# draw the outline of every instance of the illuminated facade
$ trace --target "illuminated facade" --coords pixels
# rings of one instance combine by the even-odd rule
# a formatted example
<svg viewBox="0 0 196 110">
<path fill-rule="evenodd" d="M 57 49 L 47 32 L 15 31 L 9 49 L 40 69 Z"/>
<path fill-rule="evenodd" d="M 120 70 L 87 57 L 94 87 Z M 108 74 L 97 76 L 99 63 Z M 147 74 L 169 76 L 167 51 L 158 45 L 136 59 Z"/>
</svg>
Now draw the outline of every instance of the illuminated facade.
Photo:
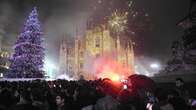
<svg viewBox="0 0 196 110">
<path fill-rule="evenodd" d="M 7 45 L 6 44 L 6 43 L 2 41 L 3 39 L 3 33 L 2 35 L 3 32 L 0 28 L 0 78 L 1 78 L 3 74 L 7 71 L 8 71 L 10 63 L 9 60 L 11 53 L 9 50 L 10 50 L 9 46 Z"/>
<path fill-rule="evenodd" d="M 8 72 L 9 66 L 10 63 L 9 62 L 10 53 L 6 51 L 1 50 L 0 53 L 0 78 L 4 76 L 2 76 L 7 70 Z"/>
<path fill-rule="evenodd" d="M 70 43 L 70 41 L 63 40 L 60 46 L 60 69 L 59 73 L 62 74 L 66 74 L 70 76 L 70 77 L 79 78 L 80 75 L 82 75 L 87 79 L 93 79 L 94 77 L 93 73 L 90 73 L 86 68 L 86 63 L 90 61 L 91 58 L 97 58 L 103 56 L 104 54 L 111 53 L 109 54 L 116 52 L 117 54 L 116 60 L 120 63 L 129 68 L 133 67 L 134 63 L 134 57 L 133 44 L 131 40 L 126 40 L 126 42 L 122 42 L 120 38 L 122 37 L 112 37 L 110 33 L 109 29 L 105 28 L 105 26 L 101 25 L 87 30 L 84 37 L 82 37 L 76 36 L 74 40 Z"/>
</svg>

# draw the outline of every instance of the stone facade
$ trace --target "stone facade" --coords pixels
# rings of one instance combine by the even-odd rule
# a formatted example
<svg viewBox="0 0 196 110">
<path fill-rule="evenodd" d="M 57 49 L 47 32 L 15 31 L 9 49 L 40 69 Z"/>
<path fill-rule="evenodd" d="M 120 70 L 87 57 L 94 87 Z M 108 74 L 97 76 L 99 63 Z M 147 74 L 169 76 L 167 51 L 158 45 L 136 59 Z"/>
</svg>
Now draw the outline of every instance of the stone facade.
<svg viewBox="0 0 196 110">
<path fill-rule="evenodd" d="M 113 52 L 117 53 L 117 57 L 116 58 L 117 62 L 121 63 L 129 68 L 133 67 L 134 63 L 134 57 L 133 44 L 131 40 L 126 40 L 126 42 L 122 42 L 120 37 L 111 36 L 109 29 L 105 28 L 105 26 L 101 25 L 102 26 L 97 26 L 91 29 L 89 29 L 85 32 L 85 36 L 83 37 L 76 36 L 73 41 L 63 40 L 60 46 L 60 65 L 59 74 L 66 74 L 77 79 L 78 78 L 82 75 L 87 79 L 93 79 L 94 77 L 93 73 L 89 72 L 87 68 L 86 67 L 86 63 L 95 58 L 97 58 L 109 53 L 110 54 L 115 53 Z"/>
</svg>

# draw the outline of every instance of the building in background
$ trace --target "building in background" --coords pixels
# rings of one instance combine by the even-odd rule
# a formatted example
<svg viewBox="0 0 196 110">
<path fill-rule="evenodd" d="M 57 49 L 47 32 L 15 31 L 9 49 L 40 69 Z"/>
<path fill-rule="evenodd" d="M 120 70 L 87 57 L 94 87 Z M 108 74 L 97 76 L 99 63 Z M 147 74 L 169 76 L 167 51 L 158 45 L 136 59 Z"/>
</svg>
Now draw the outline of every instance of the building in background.
<svg viewBox="0 0 196 110">
<path fill-rule="evenodd" d="M 134 55 L 133 44 L 131 40 L 126 40 L 120 39 L 123 37 L 117 37 L 113 36 L 110 34 L 110 30 L 104 25 L 100 25 L 92 28 L 88 28 L 86 32 L 84 37 L 80 37 L 78 34 L 74 39 L 75 40 L 68 40 L 66 39 L 61 42 L 60 49 L 60 60 L 60 64 L 59 73 L 62 74 L 66 74 L 77 79 L 78 78 L 82 75 L 83 76 L 87 79 L 93 79 L 95 75 L 91 72 L 89 72 L 87 66 L 92 66 L 90 65 L 85 65 L 88 63 L 93 59 L 95 59 L 105 55 L 106 54 L 111 54 L 115 52 L 116 53 L 116 61 L 129 68 L 132 68 L 134 64 Z"/>
<path fill-rule="evenodd" d="M 11 54 L 9 50 L 6 48 L 5 47 L 7 46 L 2 45 L 0 52 L 0 77 L 4 76 L 9 69 L 9 65 L 10 65 L 9 59 Z"/>
<path fill-rule="evenodd" d="M 196 32 L 196 11 L 194 5 L 192 5 L 196 2 L 193 0 L 194 1 L 191 5 L 189 9 L 190 9 L 188 15 L 186 16 L 176 24 L 179 25 L 177 26 L 182 27 L 182 28 L 184 32 L 182 36 L 176 41 L 175 40 L 172 44 L 171 50 L 172 48 L 172 56 L 168 62 L 166 67 L 163 72 L 167 73 L 171 72 L 176 73 L 193 73 L 196 69 Z M 185 70 L 187 72 L 184 72 Z M 182 70 L 183 72 L 181 72 Z"/>
<path fill-rule="evenodd" d="M 0 78 L 4 76 L 4 74 L 8 71 L 9 67 L 9 63 L 10 51 L 9 46 L 3 42 L 4 32 L 3 28 L 2 30 L 2 25 L 0 25 Z"/>
</svg>

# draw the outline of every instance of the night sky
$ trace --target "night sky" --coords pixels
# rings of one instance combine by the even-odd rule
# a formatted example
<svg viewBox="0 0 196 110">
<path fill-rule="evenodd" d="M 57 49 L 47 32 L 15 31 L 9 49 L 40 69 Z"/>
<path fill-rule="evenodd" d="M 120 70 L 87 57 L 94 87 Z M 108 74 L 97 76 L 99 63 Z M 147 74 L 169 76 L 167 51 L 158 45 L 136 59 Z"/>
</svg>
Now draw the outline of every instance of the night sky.
<svg viewBox="0 0 196 110">
<path fill-rule="evenodd" d="M 15 39 L 22 29 L 24 22 L 25 18 L 27 17 L 33 6 L 37 6 L 44 33 L 45 43 L 47 50 L 47 57 L 54 61 L 58 61 L 58 51 L 60 40 L 64 37 L 73 37 L 76 33 L 76 26 L 79 30 L 79 33 L 82 34 L 86 27 L 86 22 L 89 17 L 99 18 L 103 18 L 109 14 L 109 12 L 115 9 L 115 8 L 120 9 L 126 8 L 128 0 L 65 0 L 0 0 L 0 33 L 3 37 L 3 44 L 11 47 L 14 43 Z M 158 60 L 156 61 L 166 62 L 170 56 L 171 51 L 170 48 L 172 41 L 173 41 L 181 37 L 183 33 L 183 31 L 180 27 L 176 26 L 177 22 L 187 15 L 188 11 L 189 4 L 189 0 L 132 0 L 136 11 L 141 12 L 148 15 L 148 18 L 140 17 L 137 20 L 134 27 L 129 26 L 138 34 L 132 37 L 136 43 L 135 52 L 136 50 L 136 56 L 142 56 L 153 59 Z M 144 24 L 144 26 L 137 30 L 134 28 L 137 27 L 138 28 L 137 24 Z M 110 11 L 108 10 L 111 7 Z M 145 20 L 148 19 L 148 22 Z"/>
</svg>

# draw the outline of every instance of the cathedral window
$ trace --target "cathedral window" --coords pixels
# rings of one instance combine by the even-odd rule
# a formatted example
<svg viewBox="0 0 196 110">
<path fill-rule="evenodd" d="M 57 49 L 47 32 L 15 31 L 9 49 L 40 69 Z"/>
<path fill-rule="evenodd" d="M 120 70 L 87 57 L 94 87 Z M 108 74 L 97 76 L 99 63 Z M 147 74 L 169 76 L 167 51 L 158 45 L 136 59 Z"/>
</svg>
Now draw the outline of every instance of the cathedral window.
<svg viewBox="0 0 196 110">
<path fill-rule="evenodd" d="M 72 70 L 72 66 L 69 66 L 69 70 L 71 71 Z"/>
<path fill-rule="evenodd" d="M 67 50 L 67 54 L 70 54 L 70 50 L 68 48 Z"/>
<path fill-rule="evenodd" d="M 80 63 L 80 68 L 83 68 L 83 63 Z"/>
<path fill-rule="evenodd" d="M 80 56 L 84 55 L 83 54 L 82 50 L 80 53 Z"/>
<path fill-rule="evenodd" d="M 96 37 L 95 42 L 95 47 L 100 47 L 100 41 L 99 37 Z"/>
</svg>

